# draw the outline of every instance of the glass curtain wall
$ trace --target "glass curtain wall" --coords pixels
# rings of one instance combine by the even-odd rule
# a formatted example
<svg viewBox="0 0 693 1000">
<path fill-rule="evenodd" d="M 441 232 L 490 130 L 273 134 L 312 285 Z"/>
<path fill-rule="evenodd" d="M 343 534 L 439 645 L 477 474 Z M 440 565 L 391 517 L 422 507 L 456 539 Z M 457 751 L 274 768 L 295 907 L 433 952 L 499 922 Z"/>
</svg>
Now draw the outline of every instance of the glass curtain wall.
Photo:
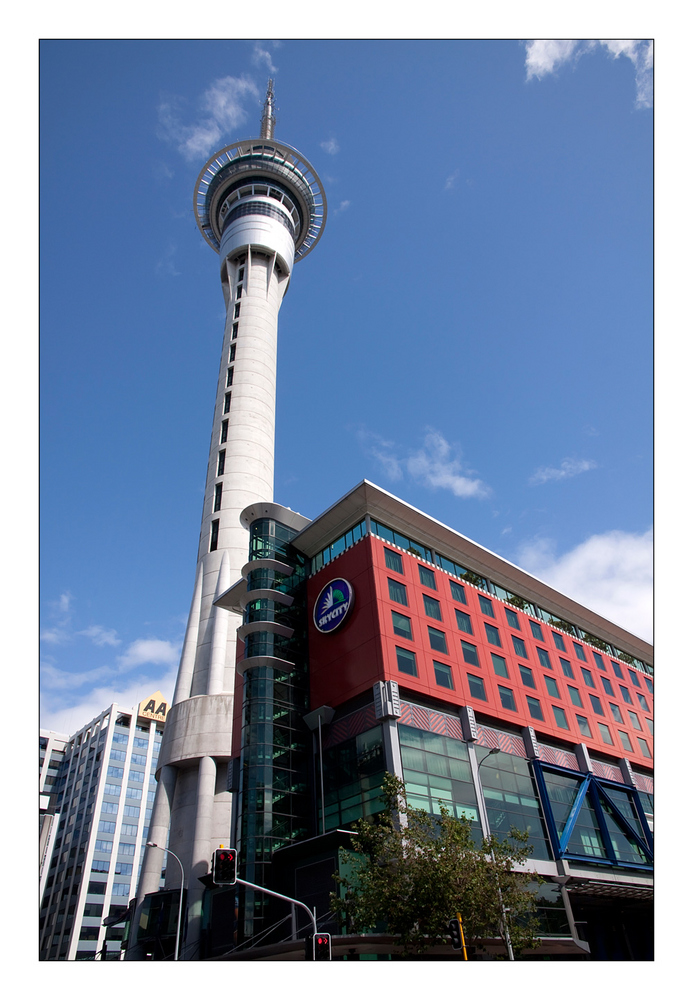
<svg viewBox="0 0 693 1000">
<path fill-rule="evenodd" d="M 257 623 L 260 627 L 245 637 L 245 656 L 267 657 L 267 662 L 247 670 L 244 675 L 239 806 L 239 877 L 258 885 L 268 884 L 272 851 L 309 836 L 310 799 L 308 785 L 310 733 L 302 720 L 308 709 L 308 679 L 305 598 L 306 559 L 290 545 L 296 532 L 275 520 L 263 518 L 250 525 L 250 560 L 273 559 L 292 568 L 285 573 L 260 567 L 247 573 L 248 592 L 273 590 L 294 598 L 291 607 L 264 594 L 246 605 L 243 624 Z M 239 899 L 239 927 L 241 939 L 248 940 L 265 927 L 271 897 L 241 888 Z M 276 622 L 294 630 L 289 638 L 262 629 L 263 622 Z M 291 666 L 276 663 L 276 658 L 291 662 Z"/>
</svg>

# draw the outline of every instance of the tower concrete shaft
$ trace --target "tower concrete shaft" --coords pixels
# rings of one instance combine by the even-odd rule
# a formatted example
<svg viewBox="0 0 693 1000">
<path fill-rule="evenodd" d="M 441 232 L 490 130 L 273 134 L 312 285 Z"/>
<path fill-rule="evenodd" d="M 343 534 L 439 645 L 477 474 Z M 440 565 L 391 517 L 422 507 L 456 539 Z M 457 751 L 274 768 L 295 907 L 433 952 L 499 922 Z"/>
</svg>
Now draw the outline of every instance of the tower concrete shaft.
<svg viewBox="0 0 693 1000">
<path fill-rule="evenodd" d="M 274 140 L 273 86 L 270 80 L 262 121 L 262 139 L 237 142 L 213 155 L 197 179 L 194 208 L 198 225 L 206 241 L 219 255 L 226 316 L 210 446 L 195 582 L 172 707 L 168 715 L 159 760 L 158 785 L 151 819 L 149 841 L 170 848 L 182 861 L 188 892 L 187 934 L 180 957 L 197 959 L 203 888 L 198 879 L 208 873 L 213 850 L 231 838 L 231 793 L 226 789 L 231 750 L 238 616 L 214 603 L 239 577 L 248 557 L 248 532 L 239 515 L 250 504 L 273 500 L 277 338 L 278 315 L 296 261 L 308 254 L 323 233 L 326 201 L 321 183 L 307 160 L 291 147 Z M 145 894 L 158 890 L 162 852 L 150 847 L 145 856 L 138 888 L 138 907 Z M 180 886 L 178 866 L 167 866 L 166 888 Z"/>
</svg>

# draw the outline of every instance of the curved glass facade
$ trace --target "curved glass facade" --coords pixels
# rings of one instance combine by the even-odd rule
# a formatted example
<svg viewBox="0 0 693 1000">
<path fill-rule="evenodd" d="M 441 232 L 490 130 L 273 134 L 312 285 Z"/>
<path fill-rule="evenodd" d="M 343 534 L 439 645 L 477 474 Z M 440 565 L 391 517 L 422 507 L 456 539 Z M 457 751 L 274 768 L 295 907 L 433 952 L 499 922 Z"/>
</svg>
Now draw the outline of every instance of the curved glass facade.
<svg viewBox="0 0 693 1000">
<path fill-rule="evenodd" d="M 296 532 L 273 519 L 260 518 L 250 526 L 249 560 L 274 559 L 292 568 L 285 574 L 272 569 L 258 568 L 247 573 L 248 590 L 275 590 L 293 597 L 291 607 L 264 596 L 246 604 L 243 623 L 277 622 L 294 630 L 289 638 L 263 629 L 245 636 L 245 657 L 277 657 L 292 664 L 282 668 L 269 663 L 248 669 L 244 675 L 237 841 L 240 845 L 239 876 L 259 886 L 269 885 L 272 852 L 309 836 L 308 823 L 312 808 L 309 787 L 311 735 L 302 718 L 309 709 L 305 596 L 306 558 L 290 546 Z M 239 894 L 239 929 L 242 940 L 249 940 L 264 927 L 270 901 L 268 896 L 242 888 Z"/>
</svg>

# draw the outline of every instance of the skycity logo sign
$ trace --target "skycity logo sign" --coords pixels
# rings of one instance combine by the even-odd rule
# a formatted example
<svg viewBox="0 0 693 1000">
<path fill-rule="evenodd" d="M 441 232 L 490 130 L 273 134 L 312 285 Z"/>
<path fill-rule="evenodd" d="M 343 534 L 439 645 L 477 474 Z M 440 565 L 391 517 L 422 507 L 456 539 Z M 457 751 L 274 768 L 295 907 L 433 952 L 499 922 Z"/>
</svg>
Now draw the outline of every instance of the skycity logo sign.
<svg viewBox="0 0 693 1000">
<path fill-rule="evenodd" d="M 334 631 L 343 624 L 352 608 L 354 595 L 353 589 L 349 582 L 340 577 L 329 582 L 321 591 L 315 603 L 313 614 L 314 623 L 319 632 L 326 634 Z"/>
</svg>

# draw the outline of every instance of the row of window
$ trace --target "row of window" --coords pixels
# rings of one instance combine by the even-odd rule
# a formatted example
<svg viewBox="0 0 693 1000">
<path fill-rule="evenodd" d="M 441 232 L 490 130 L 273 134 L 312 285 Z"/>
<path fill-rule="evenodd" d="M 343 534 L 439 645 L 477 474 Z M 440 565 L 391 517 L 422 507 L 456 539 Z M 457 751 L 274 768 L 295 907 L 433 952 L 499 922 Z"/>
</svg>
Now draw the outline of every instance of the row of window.
<svg viewBox="0 0 693 1000">
<path fill-rule="evenodd" d="M 415 651 L 395 646 L 398 669 L 401 673 L 418 678 L 417 661 Z M 434 673 L 437 686 L 451 690 L 455 689 L 452 671 L 450 665 L 433 660 Z M 481 701 L 488 702 L 488 698 L 484 678 L 474 674 L 466 673 L 470 696 Z M 514 691 L 506 686 L 497 684 L 499 699 L 503 708 L 510 711 L 518 712 Z M 525 695 L 530 716 L 537 721 L 545 721 L 541 703 L 538 699 L 529 695 Z M 567 713 L 561 706 L 551 704 L 556 727 L 570 731 L 570 726 Z M 594 738 L 588 719 L 575 713 L 577 728 L 581 735 Z M 608 725 L 598 722 L 599 735 L 604 743 L 614 747 L 614 742 Z M 548 696 L 560 699 L 558 688 L 553 678 L 546 677 Z M 622 746 L 625 750 L 633 752 L 633 746 L 628 733 L 618 730 Z M 640 752 L 646 757 L 651 758 L 648 742 L 643 738 L 636 737 Z M 503 660 L 496 672 L 507 677 L 507 666 Z M 643 731 L 636 716 L 636 728 Z M 623 723 L 622 718 L 615 716 L 615 721 Z M 600 704 L 598 714 L 605 715 Z"/>
<path fill-rule="evenodd" d="M 233 385 L 234 371 L 233 364 L 236 358 L 238 330 L 241 304 L 240 300 L 243 293 L 243 280 L 245 271 L 244 267 L 239 267 L 235 294 L 234 319 L 232 326 L 232 342 L 229 348 L 228 366 L 226 377 L 226 391 L 224 397 L 223 412 L 224 416 L 230 412 L 232 393 L 229 388 Z M 218 549 L 219 519 L 215 519 L 211 522 L 209 551 L 214 551 Z M 213 506 L 213 513 L 220 512 L 222 505 L 223 484 L 217 483 L 215 487 Z M 222 449 L 218 452 L 216 473 L 217 477 L 224 475 L 225 469 L 226 450 Z M 228 440 L 229 420 L 225 419 L 221 421 L 220 436 L 220 444 L 225 444 Z"/>
<path fill-rule="evenodd" d="M 409 607 L 406 585 L 388 577 L 388 586 L 389 596 L 392 601 L 403 606 Z M 396 635 L 412 640 L 411 619 L 393 611 L 393 626 Z M 446 634 L 428 625 L 429 640 L 432 650 L 448 653 Z M 424 612 L 428 617 L 442 621 L 440 602 L 426 594 L 422 594 Z M 484 622 L 486 639 L 489 644 L 498 648 L 503 648 L 499 629 L 488 622 Z M 474 635 L 471 617 L 465 612 L 455 609 L 457 625 L 460 631 Z M 514 652 L 517 657 L 525 660 L 529 659 L 525 640 L 518 636 L 511 635 Z M 554 670 L 548 651 L 540 647 L 534 647 L 541 667 Z M 476 647 L 462 640 L 462 647 L 465 660 L 470 663 L 469 656 L 473 656 L 478 666 Z M 585 667 L 580 667 L 585 685 L 596 689 L 594 678 L 591 671 Z M 623 700 L 628 704 L 634 704 L 629 689 L 623 685 L 618 685 Z M 569 661 L 559 657 L 565 675 L 574 679 L 573 669 Z M 614 697 L 614 691 L 609 679 L 601 676 L 601 682 L 607 695 Z M 637 691 L 637 697 L 644 712 L 650 712 L 650 707 L 643 694 Z M 420 570 L 428 570 L 420 566 Z M 486 600 L 479 594 L 481 600 Z"/>
<path fill-rule="evenodd" d="M 578 634 L 597 645 L 601 645 L 601 641 L 587 633 L 582 633 L 569 623 L 555 618 L 549 613 L 535 606 L 459 565 L 420 545 L 371 519 L 371 531 L 402 549 L 430 563 L 434 562 L 446 572 L 492 592 L 499 598 L 517 606 L 522 609 L 536 612 L 536 616 L 550 624 L 557 626 L 572 635 Z M 403 572 L 401 555 L 385 547 L 385 558 L 387 567 L 398 572 Z M 421 581 L 424 585 L 436 589 L 434 573 L 425 567 L 419 566 Z M 643 672 L 650 670 L 644 663 L 617 650 L 612 650 L 626 662 L 639 666 Z M 504 608 L 509 626 L 521 630 L 517 613 L 508 608 Z M 492 601 L 482 595 L 478 595 L 480 603 L 484 612 L 495 618 Z M 530 620 L 530 624 L 534 637 L 544 641 L 540 623 Z M 556 648 L 565 651 L 564 641 L 561 633 L 553 632 Z M 577 658 L 585 659 L 583 647 L 575 642 Z M 425 577 L 429 582 L 425 582 L 422 570 L 426 570 Z M 603 643 L 606 650 L 612 648 Z M 645 677 L 646 683 L 651 687 L 649 680 Z"/>
<path fill-rule="evenodd" d="M 94 851 L 101 853 L 111 853 L 113 848 L 113 841 L 98 839 L 95 842 Z M 136 852 L 136 844 L 120 842 L 118 846 L 118 853 L 127 856 L 134 856 Z"/>
</svg>

